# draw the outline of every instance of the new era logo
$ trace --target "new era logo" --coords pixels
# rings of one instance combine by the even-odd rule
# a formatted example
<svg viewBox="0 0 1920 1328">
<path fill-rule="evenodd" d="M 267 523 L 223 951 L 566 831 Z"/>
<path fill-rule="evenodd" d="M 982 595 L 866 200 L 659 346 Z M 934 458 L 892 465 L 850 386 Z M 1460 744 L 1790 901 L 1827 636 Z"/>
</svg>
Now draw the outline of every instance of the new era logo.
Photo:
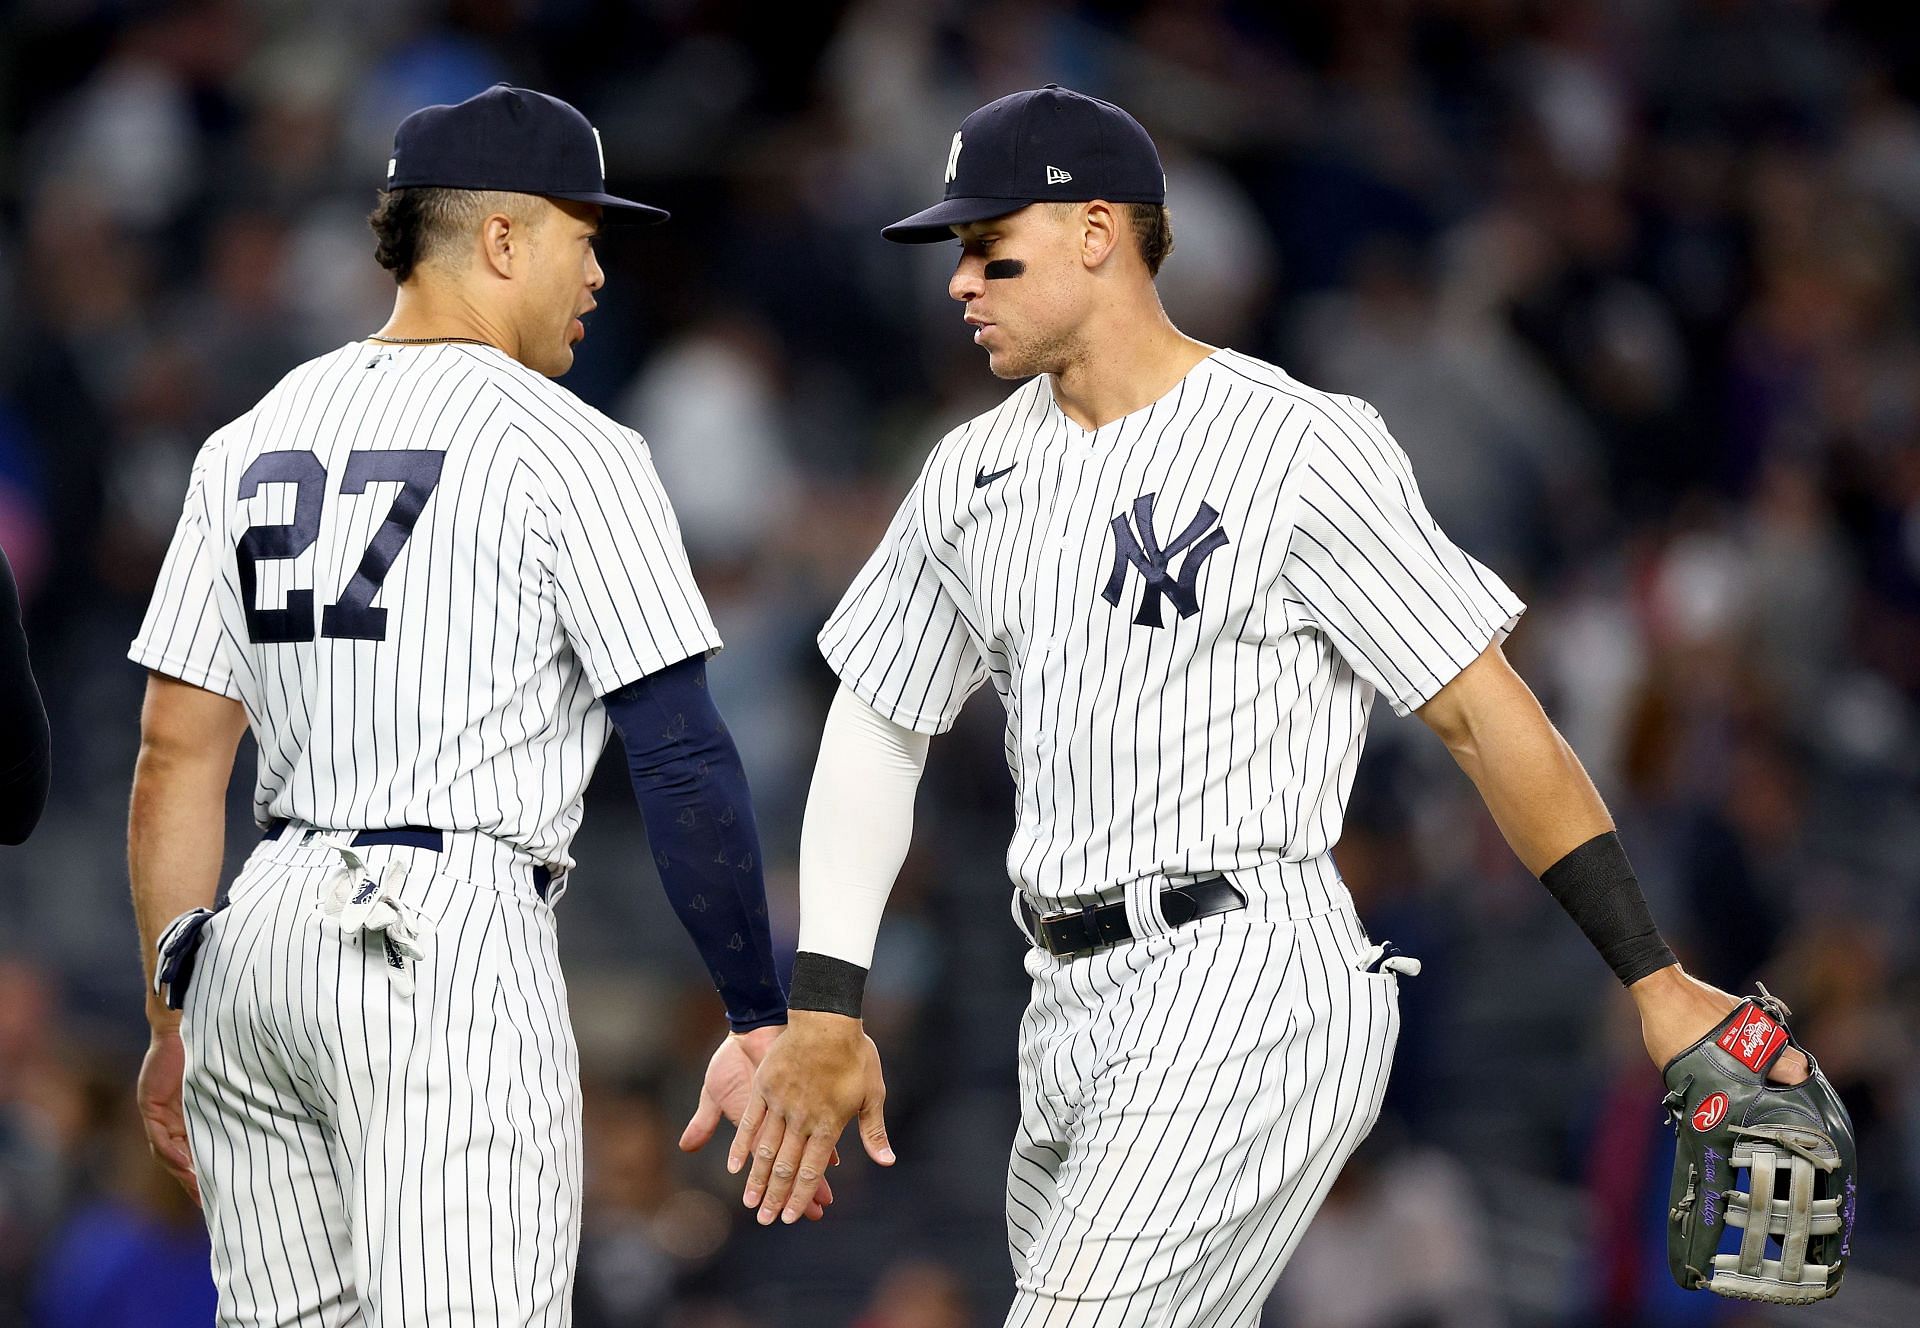
<svg viewBox="0 0 1920 1328">
<path fill-rule="evenodd" d="M 1073 178 L 1069 172 L 1049 164 L 1046 168 L 1046 177 L 1048 185 L 1056 185 L 1070 182 Z"/>
<path fill-rule="evenodd" d="M 1756 1072 L 1760 1071 L 1787 1040 L 1787 1030 L 1750 1002 L 1716 1039 L 1718 1046 Z"/>
</svg>

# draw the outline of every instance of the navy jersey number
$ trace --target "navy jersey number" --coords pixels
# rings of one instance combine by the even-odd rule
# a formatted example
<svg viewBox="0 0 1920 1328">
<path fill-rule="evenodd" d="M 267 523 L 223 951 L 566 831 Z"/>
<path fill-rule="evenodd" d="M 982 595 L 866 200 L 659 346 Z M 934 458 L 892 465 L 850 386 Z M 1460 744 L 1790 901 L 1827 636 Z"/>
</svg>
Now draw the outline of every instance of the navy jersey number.
<svg viewBox="0 0 1920 1328">
<path fill-rule="evenodd" d="M 256 643 L 283 643 L 309 641 L 313 638 L 312 590 L 288 590 L 284 609 L 256 608 L 257 561 L 294 559 L 313 544 L 318 535 L 326 476 L 325 468 L 311 452 L 277 451 L 262 454 L 242 474 L 237 495 L 242 500 L 253 497 L 263 483 L 290 483 L 296 486 L 294 521 L 285 524 L 252 526 L 240 537 L 236 550 L 240 591 L 250 639 Z"/>
<path fill-rule="evenodd" d="M 363 494 L 369 482 L 402 481 L 402 488 L 338 601 L 324 610 L 321 622 L 322 636 L 339 639 L 385 640 L 387 611 L 371 603 L 439 481 L 445 452 L 417 450 L 391 451 L 356 451 L 351 453 L 339 491 L 343 494 Z"/>
<path fill-rule="evenodd" d="M 327 474 L 318 459 L 308 452 L 282 451 L 261 454 L 242 475 L 237 496 L 242 500 L 252 497 L 264 483 L 292 483 L 295 487 L 293 522 L 250 527 L 236 544 L 237 570 L 249 637 L 253 643 L 296 643 L 314 640 L 313 591 L 288 590 L 284 609 L 256 608 L 257 562 L 296 558 L 314 543 L 319 531 Z M 321 620 L 321 636 L 336 639 L 385 640 L 386 610 L 371 605 L 440 479 L 445 452 L 423 450 L 352 451 L 340 489 L 342 494 L 362 494 L 370 482 L 399 481 L 403 486 L 337 603 L 325 607 Z"/>
</svg>

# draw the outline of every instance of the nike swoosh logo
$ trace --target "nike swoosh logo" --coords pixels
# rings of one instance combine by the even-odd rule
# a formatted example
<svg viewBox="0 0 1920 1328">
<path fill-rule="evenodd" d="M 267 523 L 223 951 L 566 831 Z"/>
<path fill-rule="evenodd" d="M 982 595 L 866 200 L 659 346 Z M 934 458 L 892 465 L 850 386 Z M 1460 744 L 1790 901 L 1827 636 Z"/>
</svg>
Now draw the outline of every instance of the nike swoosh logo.
<svg viewBox="0 0 1920 1328">
<path fill-rule="evenodd" d="M 1003 478 L 1017 468 L 1018 462 L 1003 469 L 991 472 L 977 471 L 975 479 L 976 488 L 981 488 Z"/>
</svg>

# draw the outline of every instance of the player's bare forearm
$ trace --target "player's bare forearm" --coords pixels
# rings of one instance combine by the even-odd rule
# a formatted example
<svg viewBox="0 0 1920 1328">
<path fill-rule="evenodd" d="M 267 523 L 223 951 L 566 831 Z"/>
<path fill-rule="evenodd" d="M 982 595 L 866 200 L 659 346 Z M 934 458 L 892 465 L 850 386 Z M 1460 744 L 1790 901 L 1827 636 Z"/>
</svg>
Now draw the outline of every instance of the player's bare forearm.
<svg viewBox="0 0 1920 1328">
<path fill-rule="evenodd" d="M 1476 786 L 1507 841 L 1530 871 L 1541 876 L 1572 852 L 1613 828 L 1613 821 L 1582 765 L 1495 643 L 1418 712 L 1444 742 Z M 1663 1065 L 1718 1023 L 1738 1003 L 1733 996 L 1685 973 L 1667 953 L 1665 963 L 1630 982 L 1627 988 L 1639 1011 L 1644 1040 L 1653 1063 Z M 1775 1064 L 1772 1077 L 1794 1083 L 1806 1075 L 1805 1058 L 1793 1050 Z"/>
<path fill-rule="evenodd" d="M 129 874 L 147 989 L 147 1016 L 156 1029 L 177 1026 L 178 1016 L 153 995 L 154 943 L 167 922 L 185 910 L 213 904 L 224 850 L 224 798 L 239 740 L 247 725 L 244 709 L 237 701 L 155 674 L 150 676 L 141 721 L 141 744 L 133 782 L 128 831 Z"/>
<path fill-rule="evenodd" d="M 1477 789 L 1506 840 L 1530 872 L 1539 875 L 1577 846 L 1614 828 L 1612 818 L 1582 765 L 1495 642 L 1416 713 L 1444 742 Z"/>
</svg>

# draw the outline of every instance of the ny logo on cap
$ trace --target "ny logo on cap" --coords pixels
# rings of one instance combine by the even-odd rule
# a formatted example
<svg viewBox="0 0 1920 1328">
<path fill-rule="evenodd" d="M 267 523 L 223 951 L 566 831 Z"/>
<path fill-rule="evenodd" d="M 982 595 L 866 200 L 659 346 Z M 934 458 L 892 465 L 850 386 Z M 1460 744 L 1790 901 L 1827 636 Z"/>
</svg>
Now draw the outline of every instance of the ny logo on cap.
<svg viewBox="0 0 1920 1328">
<path fill-rule="evenodd" d="M 1172 602 L 1181 619 L 1198 613 L 1197 576 L 1206 559 L 1230 541 L 1220 528 L 1205 534 L 1221 518 L 1218 512 L 1203 501 L 1193 519 L 1164 549 L 1159 546 L 1153 523 L 1156 494 L 1148 493 L 1133 502 L 1131 525 L 1127 513 L 1118 514 L 1110 523 L 1116 545 L 1111 575 L 1100 596 L 1117 609 L 1131 567 L 1138 570 L 1147 584 L 1133 625 L 1158 628 L 1163 625 L 1160 601 L 1164 597 Z M 1183 552 L 1187 553 L 1176 575 L 1170 572 L 1171 560 Z"/>
<path fill-rule="evenodd" d="M 945 174 L 945 183 L 952 183 L 957 175 L 957 165 L 962 148 L 962 135 L 957 130 L 953 137 L 947 162 Z"/>
<path fill-rule="evenodd" d="M 1073 178 L 1069 172 L 1049 164 L 1046 168 L 1046 180 L 1049 185 L 1056 185 L 1070 182 Z"/>
</svg>

